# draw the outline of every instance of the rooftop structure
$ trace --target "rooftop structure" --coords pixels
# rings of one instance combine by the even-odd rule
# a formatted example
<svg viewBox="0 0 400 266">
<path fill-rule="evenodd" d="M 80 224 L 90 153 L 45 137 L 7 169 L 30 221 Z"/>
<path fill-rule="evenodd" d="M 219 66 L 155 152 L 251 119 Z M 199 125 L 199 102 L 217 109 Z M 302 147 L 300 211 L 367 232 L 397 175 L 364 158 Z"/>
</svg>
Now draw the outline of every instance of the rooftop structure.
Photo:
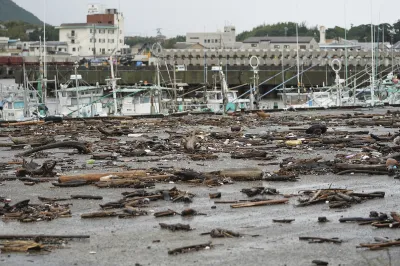
<svg viewBox="0 0 400 266">
<path fill-rule="evenodd" d="M 107 9 L 101 5 L 89 4 L 86 22 L 82 23 L 64 23 L 59 26 L 59 38 L 60 42 L 67 43 L 68 47 L 67 52 L 75 56 L 89 57 L 90 56 L 106 56 L 111 54 L 115 51 L 119 51 L 125 47 L 124 42 L 124 16 L 116 9 Z"/>
</svg>

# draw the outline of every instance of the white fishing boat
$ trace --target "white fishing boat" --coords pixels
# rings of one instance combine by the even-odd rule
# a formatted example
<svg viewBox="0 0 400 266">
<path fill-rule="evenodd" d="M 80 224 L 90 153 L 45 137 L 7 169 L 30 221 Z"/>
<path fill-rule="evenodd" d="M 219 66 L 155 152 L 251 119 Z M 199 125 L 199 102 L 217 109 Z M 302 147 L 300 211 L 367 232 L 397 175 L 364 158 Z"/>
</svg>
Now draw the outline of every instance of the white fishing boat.
<svg viewBox="0 0 400 266">
<path fill-rule="evenodd" d="M 38 118 L 34 115 L 40 113 L 37 108 L 40 108 L 39 100 L 37 96 L 36 91 L 28 89 L 22 86 L 0 86 L 0 98 L 2 109 L 0 112 L 0 120 L 7 121 L 23 121 L 32 120 Z"/>
<path fill-rule="evenodd" d="M 58 115 L 72 117 L 83 117 L 106 116 L 107 112 L 103 108 L 103 104 L 106 104 L 110 100 L 104 96 L 104 89 L 99 86 L 92 86 L 85 84 L 80 75 L 71 75 L 70 80 L 66 83 L 60 85 L 60 89 L 55 91 L 56 97 L 50 97 L 46 98 L 46 105 L 48 108 L 48 115 Z"/>
</svg>

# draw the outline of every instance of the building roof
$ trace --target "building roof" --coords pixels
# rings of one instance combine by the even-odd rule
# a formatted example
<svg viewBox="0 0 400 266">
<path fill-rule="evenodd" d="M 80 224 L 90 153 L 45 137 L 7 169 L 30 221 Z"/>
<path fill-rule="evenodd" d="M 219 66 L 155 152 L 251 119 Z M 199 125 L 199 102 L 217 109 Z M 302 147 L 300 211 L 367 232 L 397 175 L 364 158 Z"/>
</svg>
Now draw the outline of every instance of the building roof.
<svg viewBox="0 0 400 266">
<path fill-rule="evenodd" d="M 63 23 L 63 24 L 56 28 L 89 28 L 93 27 L 98 28 L 113 28 L 111 29 L 117 28 L 115 25 L 103 23 L 96 23 L 98 24 L 90 23 Z"/>
<path fill-rule="evenodd" d="M 251 37 L 245 40 L 244 39 L 244 43 L 258 43 L 262 42 L 279 43 L 297 43 L 297 37 L 289 37 L 271 36 L 266 36 L 262 37 Z M 299 36 L 298 38 L 298 42 L 301 43 L 310 43 L 314 38 L 315 37 L 305 36 Z"/>
<path fill-rule="evenodd" d="M 47 41 L 46 44 L 46 46 L 66 46 L 68 45 L 67 42 L 51 41 Z M 40 46 L 40 42 L 33 42 L 29 44 L 31 45 L 29 46 Z"/>
</svg>

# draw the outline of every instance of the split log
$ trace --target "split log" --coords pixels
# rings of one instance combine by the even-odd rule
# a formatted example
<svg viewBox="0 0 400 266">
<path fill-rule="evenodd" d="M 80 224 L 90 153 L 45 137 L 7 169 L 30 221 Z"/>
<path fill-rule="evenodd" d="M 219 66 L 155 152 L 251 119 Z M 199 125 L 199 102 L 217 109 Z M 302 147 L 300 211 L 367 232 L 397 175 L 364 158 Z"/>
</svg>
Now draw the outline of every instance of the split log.
<svg viewBox="0 0 400 266">
<path fill-rule="evenodd" d="M 363 170 L 349 169 L 351 170 L 346 170 L 336 173 L 338 175 L 342 175 L 354 173 L 361 173 L 375 175 L 387 175 L 390 173 L 387 171 L 383 171 L 367 170 Z"/>
<path fill-rule="evenodd" d="M 274 182 L 295 182 L 299 180 L 295 175 L 287 176 L 283 176 L 273 175 L 273 176 L 265 178 L 264 179 L 265 181 Z"/>
<path fill-rule="evenodd" d="M 231 169 L 212 172 L 205 175 L 212 177 L 216 175 L 220 176 L 221 177 L 226 177 L 230 178 L 234 181 L 245 181 L 258 180 L 262 180 L 263 176 L 263 171 L 257 168 L 239 168 L 235 169 Z"/>
<path fill-rule="evenodd" d="M 43 121 L 27 121 L 25 122 L 8 123 L 1 123 L 0 126 L 3 127 L 8 127 L 23 126 L 38 125 L 42 125 L 46 123 Z"/>
<path fill-rule="evenodd" d="M 286 199 L 282 199 L 284 200 L 270 200 L 266 201 L 252 202 L 235 204 L 231 205 L 231 208 L 239 208 L 252 207 L 263 206 L 280 204 L 284 204 L 288 202 L 290 200 Z"/>
<path fill-rule="evenodd" d="M 385 192 L 381 192 L 377 191 L 379 192 L 363 193 L 355 193 L 353 192 L 349 194 L 352 196 L 363 198 L 384 198 L 385 196 Z"/>
<path fill-rule="evenodd" d="M 359 247 L 363 247 L 368 248 L 372 250 L 378 249 L 386 247 L 396 246 L 400 246 L 400 241 L 387 241 L 389 242 L 377 243 L 372 243 L 364 244 L 360 244 Z"/>
<path fill-rule="evenodd" d="M 43 202 L 53 202 L 66 201 L 70 199 L 66 198 L 49 198 L 38 196 L 38 199 Z"/>
<path fill-rule="evenodd" d="M 385 164 L 375 165 L 367 165 L 357 164 L 353 164 L 337 163 L 339 164 L 335 164 L 335 168 L 339 170 L 361 170 L 380 171 L 387 171 L 387 168 Z"/>
<path fill-rule="evenodd" d="M 209 249 L 213 247 L 212 243 L 210 242 L 203 244 L 199 244 L 188 246 L 183 247 L 170 250 L 168 252 L 169 255 L 175 255 L 185 253 L 202 250 Z"/>
<path fill-rule="evenodd" d="M 71 181 L 63 183 L 59 183 L 53 182 L 52 185 L 58 187 L 77 187 L 84 186 L 90 184 L 85 180 L 73 180 L 75 181 Z"/>
<path fill-rule="evenodd" d="M 93 213 L 82 214 L 81 217 L 82 219 L 97 218 L 101 218 L 114 217 L 119 215 L 115 212 L 95 212 Z"/>
<path fill-rule="evenodd" d="M 26 235 L 0 235 L 0 240 L 14 240 L 23 239 L 27 240 L 32 239 L 38 240 L 39 239 L 86 239 L 90 238 L 90 235 L 48 235 L 42 234 L 32 235 L 28 234 Z"/>
<path fill-rule="evenodd" d="M 154 215 L 156 218 L 160 217 L 173 216 L 177 214 L 180 214 L 172 210 L 168 210 L 166 211 L 158 212 L 154 213 Z"/>
<path fill-rule="evenodd" d="M 295 221 L 295 219 L 273 219 L 272 221 L 275 223 L 291 223 Z"/>
<path fill-rule="evenodd" d="M 306 241 L 311 241 L 313 243 L 320 243 L 327 242 L 339 244 L 343 241 L 336 238 L 329 238 L 311 237 L 299 237 L 299 240 Z"/>
<path fill-rule="evenodd" d="M 116 156 L 112 156 L 114 155 L 111 153 L 102 153 L 100 154 L 94 154 L 92 155 L 92 159 L 97 160 L 106 160 L 110 159 L 108 160 L 116 159 Z"/>
<path fill-rule="evenodd" d="M 59 183 L 63 183 L 80 180 L 85 180 L 88 182 L 99 182 L 102 177 L 111 176 L 116 176 L 120 178 L 130 178 L 145 177 L 148 173 L 144 170 L 131 170 L 133 171 L 117 172 L 101 173 L 87 174 L 68 176 L 60 176 L 59 179 Z"/>
<path fill-rule="evenodd" d="M 10 134 L 9 136 L 10 139 L 14 144 L 19 145 L 27 145 L 38 144 L 43 145 L 48 144 L 55 141 L 53 137 L 43 136 L 24 137 L 12 137 Z"/>
<path fill-rule="evenodd" d="M 71 199 L 82 199 L 97 200 L 102 200 L 103 198 L 102 196 L 98 196 L 86 195 L 71 195 Z"/>
<path fill-rule="evenodd" d="M 160 227 L 163 229 L 167 229 L 174 232 L 177 231 L 188 231 L 192 230 L 192 229 L 189 224 L 179 224 L 181 223 L 175 224 L 171 224 L 159 223 Z"/>
<path fill-rule="evenodd" d="M 34 241 L 10 241 L 2 244 L 2 246 L 0 249 L 2 253 L 15 252 L 21 252 L 38 251 L 42 250 L 45 246 L 41 244 Z"/>
<path fill-rule="evenodd" d="M 62 142 L 54 143 L 38 147 L 17 155 L 21 157 L 28 156 L 32 154 L 37 152 L 51 149 L 62 148 L 76 148 L 80 153 L 87 154 L 91 153 L 91 151 L 88 146 L 84 143 L 80 142 L 69 141 L 67 142 Z"/>
</svg>

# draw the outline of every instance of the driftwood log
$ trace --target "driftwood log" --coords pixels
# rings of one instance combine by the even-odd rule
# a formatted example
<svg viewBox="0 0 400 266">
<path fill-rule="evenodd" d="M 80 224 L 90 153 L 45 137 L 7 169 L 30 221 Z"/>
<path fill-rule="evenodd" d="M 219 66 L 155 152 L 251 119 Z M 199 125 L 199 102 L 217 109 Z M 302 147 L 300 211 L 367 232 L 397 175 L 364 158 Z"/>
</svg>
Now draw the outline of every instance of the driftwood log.
<svg viewBox="0 0 400 266">
<path fill-rule="evenodd" d="M 263 206 L 280 204 L 284 204 L 288 202 L 290 200 L 286 199 L 282 199 L 284 200 L 271 200 L 265 201 L 251 202 L 235 204 L 231 205 L 231 208 L 239 208 L 252 207 Z"/>
<path fill-rule="evenodd" d="M 87 154 L 91 153 L 91 151 L 86 143 L 71 141 L 67 141 L 69 142 L 62 142 L 54 143 L 38 147 L 32 149 L 17 155 L 18 156 L 23 157 L 28 156 L 32 154 L 37 152 L 51 149 L 62 148 L 73 148 L 77 149 L 80 153 Z"/>
<path fill-rule="evenodd" d="M 204 250 L 208 248 L 212 248 L 213 246 L 211 242 L 210 242 L 203 244 L 199 244 L 182 247 L 171 250 L 168 251 L 168 254 L 171 255 L 176 255 L 178 254 L 191 252 L 195 251 Z"/>
<path fill-rule="evenodd" d="M 125 178 L 131 178 L 146 177 L 147 173 L 145 170 L 131 170 L 133 171 L 117 172 L 102 173 L 84 174 L 80 175 L 64 176 L 60 176 L 59 179 L 59 183 L 65 183 L 73 181 L 84 180 L 88 182 L 99 182 L 102 177 L 111 176 L 115 176 L 122 179 Z"/>
<path fill-rule="evenodd" d="M 262 180 L 263 176 L 263 171 L 257 168 L 239 168 L 235 169 L 230 169 L 207 173 L 206 176 L 212 177 L 216 175 L 222 177 L 226 177 L 231 179 L 234 181 L 239 181 L 244 180 L 242 181 L 258 180 Z"/>
</svg>

